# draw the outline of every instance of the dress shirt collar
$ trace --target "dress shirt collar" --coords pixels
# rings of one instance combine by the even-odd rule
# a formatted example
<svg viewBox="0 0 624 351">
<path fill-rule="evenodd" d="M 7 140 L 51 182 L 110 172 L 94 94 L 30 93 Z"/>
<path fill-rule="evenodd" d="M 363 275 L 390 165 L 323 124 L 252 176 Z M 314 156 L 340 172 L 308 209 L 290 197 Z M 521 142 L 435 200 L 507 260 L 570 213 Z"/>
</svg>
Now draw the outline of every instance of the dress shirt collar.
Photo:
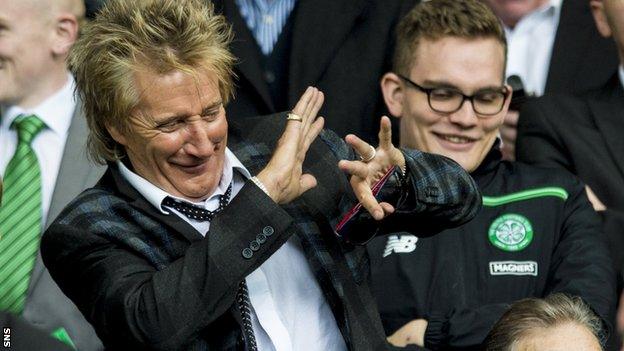
<svg viewBox="0 0 624 351">
<path fill-rule="evenodd" d="M 168 196 L 181 201 L 193 203 L 179 197 L 169 194 L 139 175 L 127 168 L 121 161 L 116 161 L 122 175 L 140 194 L 146 198 L 149 203 L 164 214 L 170 214 L 170 211 L 162 205 L 162 201 Z M 250 173 L 229 148 L 225 149 L 225 157 L 223 173 L 219 183 L 213 194 L 203 201 L 194 204 L 205 208 L 212 199 L 218 202 L 218 197 L 224 194 L 232 181 L 234 174 L 234 170 L 236 170 L 247 179 L 251 177 Z"/>
<path fill-rule="evenodd" d="M 29 109 L 24 109 L 19 106 L 11 106 L 6 109 L 1 121 L 3 125 L 10 126 L 14 119 L 21 114 L 34 114 L 46 124 L 46 128 L 50 130 L 59 136 L 61 140 L 65 140 L 76 106 L 75 85 L 74 78 L 68 73 L 66 84 L 58 91 L 49 97 L 36 107 Z M 70 104 L 66 103 L 69 101 L 73 102 Z"/>
<path fill-rule="evenodd" d="M 621 63 L 618 68 L 618 75 L 620 83 L 624 89 L 624 67 Z"/>
<path fill-rule="evenodd" d="M 513 29 L 503 25 L 507 36 L 517 30 L 531 30 L 533 26 L 529 25 L 524 26 L 523 23 L 529 22 L 533 22 L 539 18 L 551 18 L 554 20 L 554 24 L 555 32 L 558 24 L 563 0 L 550 0 L 540 7 L 536 9 L 532 12 L 528 14 L 521 18 Z"/>
</svg>

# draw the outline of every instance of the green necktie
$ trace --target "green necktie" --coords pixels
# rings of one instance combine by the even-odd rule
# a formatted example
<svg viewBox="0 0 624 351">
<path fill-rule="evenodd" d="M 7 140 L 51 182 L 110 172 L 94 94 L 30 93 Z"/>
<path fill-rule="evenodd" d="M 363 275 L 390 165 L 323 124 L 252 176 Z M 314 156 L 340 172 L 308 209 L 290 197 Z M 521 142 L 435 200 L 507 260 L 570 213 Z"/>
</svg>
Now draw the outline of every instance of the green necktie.
<svg viewBox="0 0 624 351">
<path fill-rule="evenodd" d="M 42 224 L 41 189 L 41 177 L 39 165 L 36 155 L 31 147 L 31 143 L 34 138 L 46 125 L 36 115 L 21 115 L 16 118 L 10 127 L 17 129 L 18 137 L 18 144 L 14 155 L 7 166 L 4 176 L 4 192 L 0 209 L 0 310 L 4 310 L 19 314 L 23 309 L 31 273 L 37 253 Z"/>
</svg>

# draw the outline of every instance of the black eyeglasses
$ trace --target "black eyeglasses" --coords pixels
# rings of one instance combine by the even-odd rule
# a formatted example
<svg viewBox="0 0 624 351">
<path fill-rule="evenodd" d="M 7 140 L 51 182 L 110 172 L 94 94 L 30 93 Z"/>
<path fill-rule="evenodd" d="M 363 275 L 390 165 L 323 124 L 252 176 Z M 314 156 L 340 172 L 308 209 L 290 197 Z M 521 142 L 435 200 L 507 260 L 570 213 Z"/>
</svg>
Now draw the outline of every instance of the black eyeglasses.
<svg viewBox="0 0 624 351">
<path fill-rule="evenodd" d="M 396 74 L 403 80 L 411 86 L 427 94 L 428 104 L 432 110 L 441 113 L 452 113 L 458 111 L 462 106 L 465 100 L 469 100 L 475 113 L 479 116 L 492 116 L 498 114 L 502 109 L 509 92 L 507 88 L 503 86 L 499 89 L 486 89 L 478 91 L 470 96 L 456 89 L 443 87 L 437 88 L 426 88 L 419 85 L 403 75 Z"/>
</svg>

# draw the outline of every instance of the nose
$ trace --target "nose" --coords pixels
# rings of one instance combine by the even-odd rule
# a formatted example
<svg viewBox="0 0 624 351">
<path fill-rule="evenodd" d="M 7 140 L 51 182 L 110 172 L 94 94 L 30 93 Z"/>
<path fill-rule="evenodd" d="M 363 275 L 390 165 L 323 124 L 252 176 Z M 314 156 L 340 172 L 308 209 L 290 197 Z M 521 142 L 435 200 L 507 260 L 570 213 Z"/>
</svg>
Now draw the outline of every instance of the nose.
<svg viewBox="0 0 624 351">
<path fill-rule="evenodd" d="M 187 154 L 201 158 L 209 156 L 214 152 L 214 146 L 209 137 L 208 136 L 208 129 L 201 119 L 192 122 L 188 122 L 185 128 L 185 140 L 184 149 Z"/>
<path fill-rule="evenodd" d="M 449 115 L 449 119 L 451 123 L 458 125 L 463 128 L 468 128 L 472 127 L 477 124 L 478 118 L 474 110 L 472 103 L 469 99 L 465 99 L 462 103 L 460 109 L 454 112 Z"/>
</svg>

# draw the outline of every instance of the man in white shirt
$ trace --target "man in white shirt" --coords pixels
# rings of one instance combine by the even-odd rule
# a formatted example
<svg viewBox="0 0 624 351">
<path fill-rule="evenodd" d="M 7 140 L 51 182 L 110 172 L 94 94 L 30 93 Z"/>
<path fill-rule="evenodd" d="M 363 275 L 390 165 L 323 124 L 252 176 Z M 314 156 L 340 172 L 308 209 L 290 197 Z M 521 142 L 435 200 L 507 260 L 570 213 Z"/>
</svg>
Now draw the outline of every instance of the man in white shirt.
<svg viewBox="0 0 624 351">
<path fill-rule="evenodd" d="M 583 0 L 485 0 L 504 24 L 508 42 L 507 65 L 507 77 L 514 75 L 521 78 L 526 95 L 533 96 L 555 93 L 581 93 L 603 86 L 616 70 L 615 49 L 613 43 L 601 37 L 593 24 L 588 2 Z M 515 157 L 515 141 L 519 107 L 513 104 L 500 131 L 503 141 L 503 157 L 512 161 Z"/>
<path fill-rule="evenodd" d="M 74 81 L 67 68 L 65 62 L 69 49 L 78 37 L 79 27 L 84 18 L 84 4 L 78 0 L 5 0 L 0 3 L 0 105 L 0 173 L 4 179 L 3 202 L 0 208 L 0 234 L 3 240 L 0 244 L 0 309 L 22 317 L 36 327 L 81 350 L 98 350 L 102 347 L 90 325 L 86 322 L 74 305 L 62 294 L 45 269 L 38 253 L 38 238 L 45 227 L 71 199 L 86 187 L 92 185 L 102 172 L 87 162 L 84 147 L 86 139 L 86 124 L 82 115 L 79 101 L 74 97 Z M 37 131 L 28 137 L 28 141 L 23 140 L 25 127 L 21 122 L 27 119 L 40 126 Z M 21 246 L 21 242 L 28 242 L 27 249 Z M 33 177 L 26 180 L 24 171 Z"/>
</svg>

